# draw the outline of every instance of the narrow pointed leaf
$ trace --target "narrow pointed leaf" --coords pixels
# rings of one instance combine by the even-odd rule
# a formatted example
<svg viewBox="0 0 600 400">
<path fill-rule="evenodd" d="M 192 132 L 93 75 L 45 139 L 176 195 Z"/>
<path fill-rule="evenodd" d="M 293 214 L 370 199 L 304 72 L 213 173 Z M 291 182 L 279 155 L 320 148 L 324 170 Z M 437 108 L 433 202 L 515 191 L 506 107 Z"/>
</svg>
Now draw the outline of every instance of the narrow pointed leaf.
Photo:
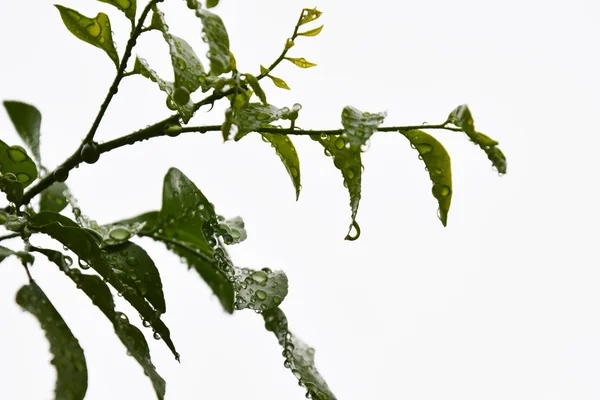
<svg viewBox="0 0 600 400">
<path fill-rule="evenodd" d="M 104 3 L 110 4 L 122 11 L 128 19 L 134 22 L 136 14 L 136 0 L 98 0 Z"/>
<path fill-rule="evenodd" d="M 307 389 L 307 395 L 314 400 L 335 400 L 336 398 L 329 388 L 323 377 L 319 373 L 315 366 L 314 356 L 316 351 L 304 343 L 289 331 L 287 318 L 281 309 L 275 308 L 263 313 L 266 329 L 274 333 L 284 350 L 283 354 L 285 358 L 284 364 L 286 368 L 290 369 L 294 375 L 298 380 L 299 384 Z"/>
<path fill-rule="evenodd" d="M 24 188 L 30 185 L 38 176 L 37 168 L 35 163 L 21 146 L 8 146 L 7 144 L 0 140 L 0 174 L 5 175 L 9 173 L 14 174 L 18 181 L 22 183 Z"/>
<path fill-rule="evenodd" d="M 300 166 L 297 152 L 290 138 L 286 135 L 282 135 L 260 132 L 261 136 L 271 144 L 284 165 L 293 183 L 296 194 L 296 199 L 298 199 L 300 194 L 301 186 Z"/>
<path fill-rule="evenodd" d="M 266 268 L 259 270 L 255 270 L 235 267 L 235 285 L 236 297 L 235 308 L 239 310 L 247 308 L 254 310 L 263 311 L 275 308 L 279 306 L 288 293 L 288 280 L 286 275 L 281 271 L 272 271 Z"/>
<path fill-rule="evenodd" d="M 351 106 L 345 106 L 342 112 L 341 118 L 346 136 L 349 140 L 351 146 L 357 147 L 364 146 L 377 129 L 379 125 L 383 123 L 387 114 L 385 112 L 379 113 L 375 113 L 363 112 Z"/>
<path fill-rule="evenodd" d="M 50 211 L 59 212 L 63 210 L 68 204 L 68 202 L 64 192 L 68 190 L 67 185 L 61 182 L 55 182 L 55 183 L 43 191 L 42 190 L 40 201 L 40 211 Z"/>
<path fill-rule="evenodd" d="M 243 75 L 245 76 L 248 83 L 254 92 L 264 105 L 267 105 L 267 100 L 266 95 L 259 83 L 256 77 L 248 73 L 247 73 Z"/>
<path fill-rule="evenodd" d="M 302 16 L 298 25 L 300 26 L 315 20 L 319 18 L 322 14 L 323 13 L 319 11 L 315 8 L 313 9 L 303 9 Z"/>
<path fill-rule="evenodd" d="M 4 101 L 4 106 L 15 128 L 20 136 L 29 148 L 39 164 L 41 162 L 40 151 L 40 138 L 41 114 L 37 108 L 29 104 L 17 101 Z"/>
<path fill-rule="evenodd" d="M 208 57 L 211 64 L 210 75 L 217 76 L 231 71 L 232 61 L 230 57 L 229 40 L 228 34 L 224 24 L 219 16 L 205 9 L 196 8 L 196 16 L 200 18 L 203 24 L 204 41 L 209 45 Z"/>
<path fill-rule="evenodd" d="M 71 33 L 81 40 L 101 49 L 104 50 L 114 63 L 117 68 L 119 67 L 119 57 L 113 42 L 110 20 L 107 15 L 101 12 L 94 18 L 89 18 L 72 9 L 59 5 L 54 5 L 59 11 L 64 24 Z"/>
<path fill-rule="evenodd" d="M 20 251 L 16 252 L 10 249 L 0 245 L 0 263 L 5 259 L 10 256 L 15 256 L 19 258 L 21 262 L 31 266 L 34 262 L 34 256 L 28 252 Z"/>
<path fill-rule="evenodd" d="M 262 65 L 260 65 L 260 73 L 263 74 L 268 74 L 269 70 L 270 69 L 268 69 Z"/>
<path fill-rule="evenodd" d="M 8 201 L 13 203 L 20 206 L 23 195 L 23 184 L 19 181 L 15 175 L 11 173 L 8 173 L 4 175 L 0 175 L 0 191 L 5 193 Z"/>
<path fill-rule="evenodd" d="M 322 30 L 324 25 L 322 25 L 316 28 L 303 32 L 299 32 L 297 35 L 313 37 L 318 35 Z"/>
<path fill-rule="evenodd" d="M 17 304 L 37 318 L 50 344 L 50 350 L 54 357 L 51 363 L 55 366 L 57 373 L 57 379 L 55 387 L 55 399 L 74 400 L 83 400 L 86 394 L 88 373 L 84 353 L 78 342 L 63 319 L 37 284 L 32 282 L 28 285 L 24 286 L 17 292 L 16 299 Z"/>
<path fill-rule="evenodd" d="M 356 240 L 360 235 L 360 228 L 356 220 L 357 213 L 361 196 L 361 179 L 363 166 L 362 165 L 360 149 L 350 145 L 347 137 L 343 135 L 322 135 L 319 137 L 315 136 L 311 136 L 312 139 L 319 142 L 325 149 L 325 154 L 329 156 L 333 157 L 334 165 L 342 172 L 344 183 L 348 190 L 350 195 L 350 204 L 352 221 L 348 235 L 344 238 L 347 240 Z"/>
<path fill-rule="evenodd" d="M 250 103 L 245 107 L 238 111 L 236 118 L 234 122 L 238 127 L 238 131 L 235 137 L 236 142 L 250 132 L 255 131 L 262 127 L 270 127 L 271 123 L 280 119 L 296 119 L 299 111 L 301 108 L 300 104 L 295 104 L 291 109 L 287 107 L 279 108 L 269 104 L 265 105 L 261 103 Z"/>
<path fill-rule="evenodd" d="M 430 135 L 420 130 L 412 130 L 405 132 L 401 132 L 410 142 L 412 147 L 416 149 L 419 153 L 419 158 L 423 160 L 425 164 L 431 180 L 433 182 L 432 193 L 438 202 L 439 206 L 439 217 L 443 225 L 446 226 L 452 195 L 452 183 L 451 164 L 450 157 L 443 145 Z"/>
<path fill-rule="evenodd" d="M 277 87 L 288 90 L 292 90 L 290 88 L 284 80 L 280 78 L 272 76 L 273 75 L 267 75 Z"/>
<path fill-rule="evenodd" d="M 291 62 L 297 66 L 303 68 L 310 68 L 315 66 L 318 65 L 311 62 L 309 62 L 303 58 L 297 58 L 285 57 L 285 59 Z"/>
</svg>

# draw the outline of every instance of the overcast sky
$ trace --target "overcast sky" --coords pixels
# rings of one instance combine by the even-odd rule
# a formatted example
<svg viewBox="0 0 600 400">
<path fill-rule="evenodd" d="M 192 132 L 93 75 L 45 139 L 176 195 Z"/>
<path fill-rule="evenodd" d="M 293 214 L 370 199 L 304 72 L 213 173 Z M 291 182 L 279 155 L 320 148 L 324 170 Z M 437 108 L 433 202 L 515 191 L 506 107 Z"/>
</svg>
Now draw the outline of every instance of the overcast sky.
<svg viewBox="0 0 600 400">
<path fill-rule="evenodd" d="M 454 191 L 447 229 L 439 222 L 428 176 L 406 139 L 395 133 L 376 134 L 364 158 L 363 195 L 358 216 L 363 235 L 355 242 L 343 241 L 350 219 L 347 194 L 338 171 L 319 145 L 306 137 L 293 140 L 300 154 L 303 189 L 298 203 L 286 171 L 272 149 L 253 133 L 240 142 L 223 144 L 219 133 L 155 139 L 103 155 L 97 164 L 72 171 L 68 183 L 86 215 L 103 223 L 160 208 L 162 179 L 170 166 L 178 167 L 195 182 L 223 215 L 244 217 L 249 240 L 230 249 L 236 265 L 286 270 L 291 290 L 283 305 L 294 333 L 316 348 L 316 364 L 339 400 L 388 399 L 435 400 L 599 399 L 600 395 L 600 263 L 598 259 L 598 111 L 600 107 L 600 3 L 593 0 L 552 1 L 514 0 L 499 2 L 469 0 L 365 1 L 224 1 L 216 10 L 225 21 L 240 71 L 258 74 L 260 64 L 270 64 L 279 54 L 303 7 L 319 7 L 325 27 L 319 37 L 299 39 L 289 54 L 319 64 L 307 71 L 284 63 L 273 74 L 285 79 L 293 90 L 285 91 L 263 82 L 270 103 L 279 106 L 303 105 L 297 125 L 307 129 L 340 127 L 340 112 L 346 104 L 370 112 L 388 111 L 385 125 L 440 123 L 459 103 L 470 105 L 477 129 L 498 140 L 508 159 L 508 175 L 499 178 L 483 153 L 460 133 L 433 131 L 452 156 Z M 279 345 L 255 312 L 225 314 L 205 283 L 159 243 L 135 239 L 154 259 L 162 274 L 167 304 L 166 322 L 181 356 L 181 364 L 145 329 L 158 372 L 166 379 L 168 400 L 217 399 L 304 399 L 304 392 L 284 365 Z M 51 2 L 0 0 L 3 21 L 0 25 L 0 98 L 32 103 L 42 111 L 42 158 L 52 169 L 74 151 L 89 128 L 115 74 L 114 66 L 105 53 L 74 38 L 65 28 Z M 90 376 L 87 399 L 153 399 L 154 393 L 140 366 L 126 352 L 106 318 L 54 267 L 40 257 L 31 271 L 84 347 Z M 13 260 L 0 264 L 0 371 L 3 399 L 51 399 L 55 378 L 47 343 L 37 321 L 14 304 L 14 294 L 27 280 L 22 268 Z M 151 81 L 136 76 L 125 79 L 96 136 L 100 142 L 115 138 L 170 115 L 161 92 Z M 168 0 L 162 6 L 172 32 L 186 39 L 204 55 L 200 24 L 182 1 Z M 171 80 L 168 48 L 157 31 L 143 36 L 134 52 L 145 58 L 162 76 Z M 95 1 L 63 0 L 63 4 L 92 17 L 100 10 L 110 15 L 119 51 L 124 50 L 129 23 L 114 7 Z M 0 114 L 0 138 L 10 144 L 21 144 L 4 110 Z M 201 109 L 192 123 L 221 123 L 224 105 L 217 105 L 210 114 Z M 136 313 L 118 303 L 135 321 Z M 32 243 L 52 243 L 41 237 Z"/>
</svg>

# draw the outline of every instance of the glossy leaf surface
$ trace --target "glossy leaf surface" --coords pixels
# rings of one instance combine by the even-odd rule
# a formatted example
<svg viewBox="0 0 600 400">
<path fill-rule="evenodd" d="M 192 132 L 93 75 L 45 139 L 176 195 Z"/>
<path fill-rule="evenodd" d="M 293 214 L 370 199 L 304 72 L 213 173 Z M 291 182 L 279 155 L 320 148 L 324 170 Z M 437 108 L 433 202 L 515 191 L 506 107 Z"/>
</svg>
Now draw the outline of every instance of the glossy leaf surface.
<svg viewBox="0 0 600 400">
<path fill-rule="evenodd" d="M 285 59 L 291 62 L 297 66 L 301 68 L 310 68 L 316 66 L 317 64 L 310 62 L 303 58 L 297 58 L 285 57 Z"/>
<path fill-rule="evenodd" d="M 299 32 L 298 35 L 312 37 L 317 36 L 322 30 L 324 26 L 325 25 L 322 25 L 318 27 L 304 32 Z"/>
<path fill-rule="evenodd" d="M 98 0 L 104 3 L 110 4 L 122 11 L 128 19 L 134 22 L 136 14 L 136 0 Z"/>
<path fill-rule="evenodd" d="M 235 267 L 234 286 L 235 284 L 236 297 L 235 308 L 240 309 L 249 308 L 253 310 L 265 311 L 279 306 L 288 293 L 288 280 L 286 275 L 281 271 L 273 271 L 267 268 L 260 270 L 255 270 Z"/>
<path fill-rule="evenodd" d="M 40 193 L 40 211 L 50 211 L 59 212 L 63 210 L 68 204 L 68 202 L 64 192 L 68 190 L 67 184 L 60 182 L 56 182 Z"/>
<path fill-rule="evenodd" d="M 41 114 L 37 108 L 29 104 L 17 101 L 4 101 L 3 104 L 17 132 L 29 148 L 39 164 L 41 159 L 40 152 L 40 138 Z"/>
<path fill-rule="evenodd" d="M 232 59 L 231 61 L 229 45 L 230 46 L 228 33 L 223 22 L 219 16 L 205 9 L 199 8 L 196 11 L 196 16 L 200 18 L 203 24 L 204 41 L 209 45 L 208 57 L 210 61 L 210 74 L 216 76 L 231 71 Z"/>
<path fill-rule="evenodd" d="M 10 146 L 0 140 L 0 173 L 4 175 L 9 173 L 14 175 L 18 181 L 22 183 L 24 188 L 30 185 L 38 176 L 37 168 L 35 163 L 21 146 Z"/>
<path fill-rule="evenodd" d="M 349 139 L 350 145 L 356 147 L 365 146 L 367 142 L 374 132 L 376 132 L 378 126 L 383 123 L 386 116 L 386 112 L 376 113 L 363 112 L 351 106 L 345 106 L 342 112 L 341 118 L 344 129 L 345 137 Z"/>
<path fill-rule="evenodd" d="M 6 173 L 8 174 L 0 175 L 0 191 L 5 193 L 8 201 L 13 203 L 17 205 L 20 205 L 23 195 L 23 184 L 19 181 L 15 175 L 11 173 Z"/>
<path fill-rule="evenodd" d="M 286 82 L 282 79 L 271 75 L 267 75 L 271 80 L 274 84 L 276 86 L 283 89 L 290 90 L 292 90 L 291 89 Z"/>
<path fill-rule="evenodd" d="M 299 197 L 301 187 L 300 164 L 297 152 L 291 140 L 287 135 L 283 135 L 260 132 L 261 136 L 272 145 L 285 167 L 293 183 L 297 200 Z"/>
<path fill-rule="evenodd" d="M 260 85 L 258 80 L 257 79 L 257 78 L 250 74 L 247 73 L 243 75 L 246 77 L 246 80 L 254 92 L 261 101 L 263 105 L 267 105 L 267 100 L 266 95 L 264 91 Z"/>
<path fill-rule="evenodd" d="M 299 111 L 301 108 L 300 104 L 295 104 L 291 109 L 287 107 L 279 108 L 269 104 L 265 105 L 261 103 L 249 103 L 247 106 L 239 110 L 234 122 L 238 127 L 238 131 L 235 137 L 235 140 L 239 140 L 247 134 L 262 127 L 269 127 L 271 123 L 280 119 L 296 119 Z"/>
</svg>

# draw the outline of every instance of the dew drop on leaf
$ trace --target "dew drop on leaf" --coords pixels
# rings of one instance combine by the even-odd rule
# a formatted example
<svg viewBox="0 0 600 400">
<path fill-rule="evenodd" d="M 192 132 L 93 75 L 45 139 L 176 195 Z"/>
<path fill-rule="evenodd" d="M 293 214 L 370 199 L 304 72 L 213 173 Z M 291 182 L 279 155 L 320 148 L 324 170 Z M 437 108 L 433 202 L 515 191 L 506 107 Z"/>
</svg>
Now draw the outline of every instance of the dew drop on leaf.
<svg viewBox="0 0 600 400">
<path fill-rule="evenodd" d="M 254 271 L 251 275 L 252 278 L 255 282 L 261 284 L 259 283 L 266 282 L 268 279 L 268 274 L 263 271 Z"/>
<path fill-rule="evenodd" d="M 256 293 L 256 297 L 260 300 L 265 300 L 267 297 L 267 293 L 265 291 L 261 290 L 257 290 Z"/>
<path fill-rule="evenodd" d="M 130 238 L 131 236 L 130 232 L 127 230 L 123 228 L 118 227 L 113 229 L 109 232 L 109 237 L 112 239 L 120 241 L 124 241 Z"/>
</svg>

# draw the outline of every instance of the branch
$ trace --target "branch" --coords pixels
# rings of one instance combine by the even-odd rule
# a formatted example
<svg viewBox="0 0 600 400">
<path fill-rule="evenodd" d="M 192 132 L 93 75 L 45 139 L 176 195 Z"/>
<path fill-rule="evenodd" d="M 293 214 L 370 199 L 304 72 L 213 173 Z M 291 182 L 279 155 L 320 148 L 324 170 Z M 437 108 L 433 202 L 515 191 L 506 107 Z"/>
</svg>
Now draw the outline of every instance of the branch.
<svg viewBox="0 0 600 400">
<path fill-rule="evenodd" d="M 3 235 L 5 236 L 0 236 L 0 241 L 6 240 L 18 237 L 20 236 L 20 233 L 11 233 L 13 234 Z"/>
</svg>

